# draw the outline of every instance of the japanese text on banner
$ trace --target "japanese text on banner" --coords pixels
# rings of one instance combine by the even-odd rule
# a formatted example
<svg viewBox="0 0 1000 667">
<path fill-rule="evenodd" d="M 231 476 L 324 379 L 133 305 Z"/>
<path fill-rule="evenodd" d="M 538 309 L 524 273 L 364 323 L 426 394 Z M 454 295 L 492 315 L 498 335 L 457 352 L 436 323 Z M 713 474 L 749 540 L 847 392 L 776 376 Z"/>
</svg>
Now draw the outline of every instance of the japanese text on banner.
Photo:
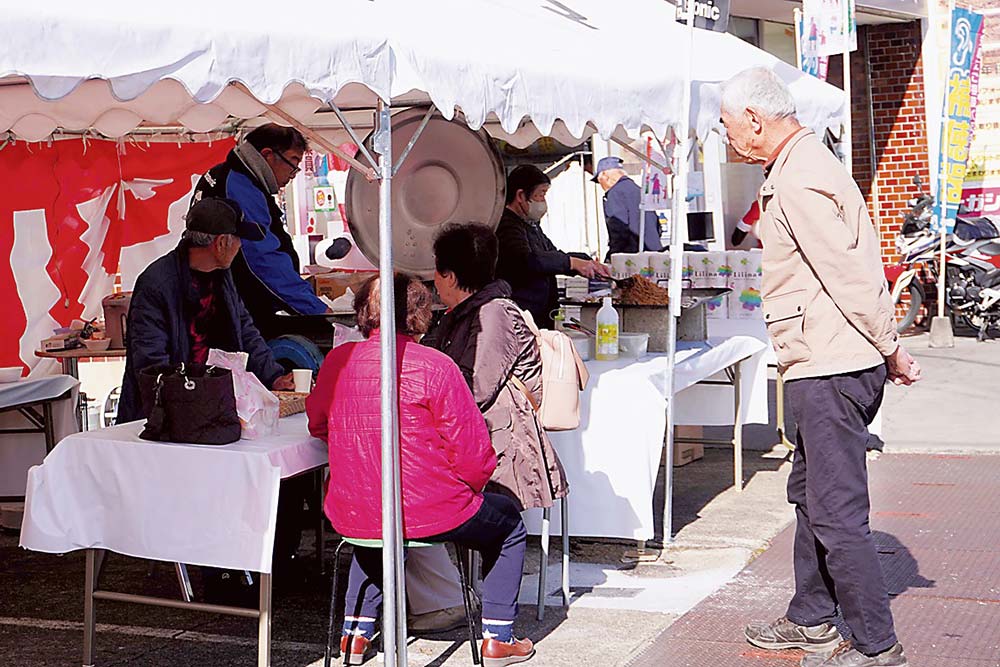
<svg viewBox="0 0 1000 667">
<path fill-rule="evenodd" d="M 952 12 L 951 33 L 951 42 L 948 77 L 944 105 L 944 120 L 939 161 L 937 196 L 935 206 L 935 228 L 939 230 L 943 224 L 947 232 L 951 233 L 962 196 L 963 183 L 965 179 L 974 124 L 976 98 L 973 94 L 973 62 L 978 63 L 977 53 L 979 48 L 983 22 L 981 15 L 963 8 L 957 8 Z"/>
</svg>

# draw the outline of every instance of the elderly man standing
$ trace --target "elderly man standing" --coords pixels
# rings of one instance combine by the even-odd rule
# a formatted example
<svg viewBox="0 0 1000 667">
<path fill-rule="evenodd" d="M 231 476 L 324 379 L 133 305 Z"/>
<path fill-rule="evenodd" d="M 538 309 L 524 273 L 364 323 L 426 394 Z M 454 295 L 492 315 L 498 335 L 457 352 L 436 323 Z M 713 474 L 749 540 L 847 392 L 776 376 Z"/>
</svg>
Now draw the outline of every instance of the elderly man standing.
<svg viewBox="0 0 1000 667">
<path fill-rule="evenodd" d="M 812 653 L 801 660 L 805 667 L 898 667 L 908 664 L 894 631 L 888 596 L 870 528 L 866 460 L 867 428 L 881 405 L 886 378 L 906 386 L 920 379 L 920 367 L 898 343 L 892 305 L 881 268 L 878 240 L 863 197 L 849 173 L 812 132 L 798 124 L 790 91 L 770 70 L 754 67 L 731 78 L 722 87 L 722 120 L 732 149 L 749 161 L 764 165 L 766 180 L 759 193 L 761 216 L 758 227 L 763 246 L 763 312 L 784 379 L 789 408 L 798 426 L 797 448 L 788 484 L 788 500 L 795 506 L 797 522 L 794 549 L 795 593 L 783 618 L 770 623 L 751 624 L 745 629 L 748 642 L 765 649 L 801 648 Z M 834 622 L 839 610 L 853 637 L 842 642 Z"/>
</svg>

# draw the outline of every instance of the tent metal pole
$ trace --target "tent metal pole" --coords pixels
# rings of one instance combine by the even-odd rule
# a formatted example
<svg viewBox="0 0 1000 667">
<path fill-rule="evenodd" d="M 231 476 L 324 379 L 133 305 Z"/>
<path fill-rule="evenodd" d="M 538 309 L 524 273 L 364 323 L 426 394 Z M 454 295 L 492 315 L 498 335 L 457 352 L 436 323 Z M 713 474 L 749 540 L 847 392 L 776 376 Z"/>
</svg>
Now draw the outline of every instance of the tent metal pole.
<svg viewBox="0 0 1000 667">
<path fill-rule="evenodd" d="M 409 141 L 407 145 L 393 168 L 392 173 L 395 176 L 428 124 L 437 108 L 432 104 L 427 110 L 421 122 L 416 131 Z"/>
<path fill-rule="evenodd" d="M 665 385 L 667 396 L 666 416 L 665 457 L 666 461 L 662 537 L 664 547 L 673 541 L 672 525 L 675 406 L 674 378 L 676 350 L 677 321 L 681 314 L 681 305 L 683 249 L 687 234 L 687 199 L 690 144 L 690 116 L 692 73 L 694 50 L 694 19 L 695 1 L 688 0 L 686 7 L 687 35 L 686 61 L 682 99 L 682 120 L 678 137 L 675 185 L 673 195 L 675 215 L 672 220 L 670 238 L 670 279 L 669 283 L 670 305 L 668 320 L 668 351 Z"/>
<path fill-rule="evenodd" d="M 647 160 L 643 162 L 642 174 L 641 191 L 639 213 L 638 247 L 636 252 L 641 254 L 644 250 L 644 237 L 646 226 L 646 194 L 645 190 L 649 176 L 649 161 L 650 159 L 647 151 Z"/>
<path fill-rule="evenodd" d="M 380 386 L 381 409 L 382 531 L 383 594 L 382 631 L 386 665 L 404 667 L 407 663 L 405 597 L 405 585 L 402 573 L 403 560 L 398 418 L 397 405 L 395 298 L 393 272 L 391 202 L 392 159 L 390 106 L 379 100 L 377 112 L 377 127 L 374 139 L 374 150 L 380 155 L 379 226 L 380 320 L 381 381 Z"/>
<path fill-rule="evenodd" d="M 656 168 L 665 173 L 670 173 L 670 169 L 667 167 L 657 162 L 642 152 L 634 148 L 628 143 L 616 137 L 611 137 L 611 140 L 628 152 L 639 158 L 644 164 L 648 164 Z"/>
<path fill-rule="evenodd" d="M 354 142 L 359 148 L 362 154 L 369 162 L 373 168 L 377 168 L 377 163 L 371 153 L 357 134 L 341 110 L 331 101 L 329 105 L 335 114 L 349 134 Z M 379 110 L 383 101 L 379 100 Z"/>
</svg>

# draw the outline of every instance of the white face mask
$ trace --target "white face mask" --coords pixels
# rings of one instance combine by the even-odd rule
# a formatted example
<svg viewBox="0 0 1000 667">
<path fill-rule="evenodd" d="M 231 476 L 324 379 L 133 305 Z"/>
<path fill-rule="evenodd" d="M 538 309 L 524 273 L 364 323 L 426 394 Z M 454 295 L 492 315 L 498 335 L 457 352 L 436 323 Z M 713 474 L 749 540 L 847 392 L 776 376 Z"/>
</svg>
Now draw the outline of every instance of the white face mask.
<svg viewBox="0 0 1000 667">
<path fill-rule="evenodd" d="M 540 201 L 529 200 L 528 204 L 527 219 L 534 222 L 538 222 L 547 212 L 547 203 L 544 201 L 538 202 Z"/>
</svg>

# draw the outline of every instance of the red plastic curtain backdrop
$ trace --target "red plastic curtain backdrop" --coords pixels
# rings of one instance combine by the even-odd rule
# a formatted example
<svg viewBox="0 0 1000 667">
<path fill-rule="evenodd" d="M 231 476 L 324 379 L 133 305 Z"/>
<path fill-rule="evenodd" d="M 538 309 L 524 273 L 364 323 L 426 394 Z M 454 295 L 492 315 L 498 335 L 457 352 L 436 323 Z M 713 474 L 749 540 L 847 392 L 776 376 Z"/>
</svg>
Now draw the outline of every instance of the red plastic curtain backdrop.
<svg viewBox="0 0 1000 667">
<path fill-rule="evenodd" d="M 66 326 L 75 318 L 88 319 L 102 315 L 101 299 L 114 291 L 115 274 L 121 273 L 123 287 L 128 290 L 145 266 L 175 246 L 183 227 L 183 217 L 197 177 L 222 160 L 234 144 L 232 140 L 203 143 L 164 143 L 138 144 L 103 141 L 64 140 L 46 144 L 12 143 L 0 150 L 0 256 L 10 257 L 9 263 L 0 262 L 0 301 L 3 305 L 4 334 L 0 339 L 0 366 L 35 366 L 38 361 L 33 354 L 41 339 L 51 336 L 55 327 Z"/>
</svg>

